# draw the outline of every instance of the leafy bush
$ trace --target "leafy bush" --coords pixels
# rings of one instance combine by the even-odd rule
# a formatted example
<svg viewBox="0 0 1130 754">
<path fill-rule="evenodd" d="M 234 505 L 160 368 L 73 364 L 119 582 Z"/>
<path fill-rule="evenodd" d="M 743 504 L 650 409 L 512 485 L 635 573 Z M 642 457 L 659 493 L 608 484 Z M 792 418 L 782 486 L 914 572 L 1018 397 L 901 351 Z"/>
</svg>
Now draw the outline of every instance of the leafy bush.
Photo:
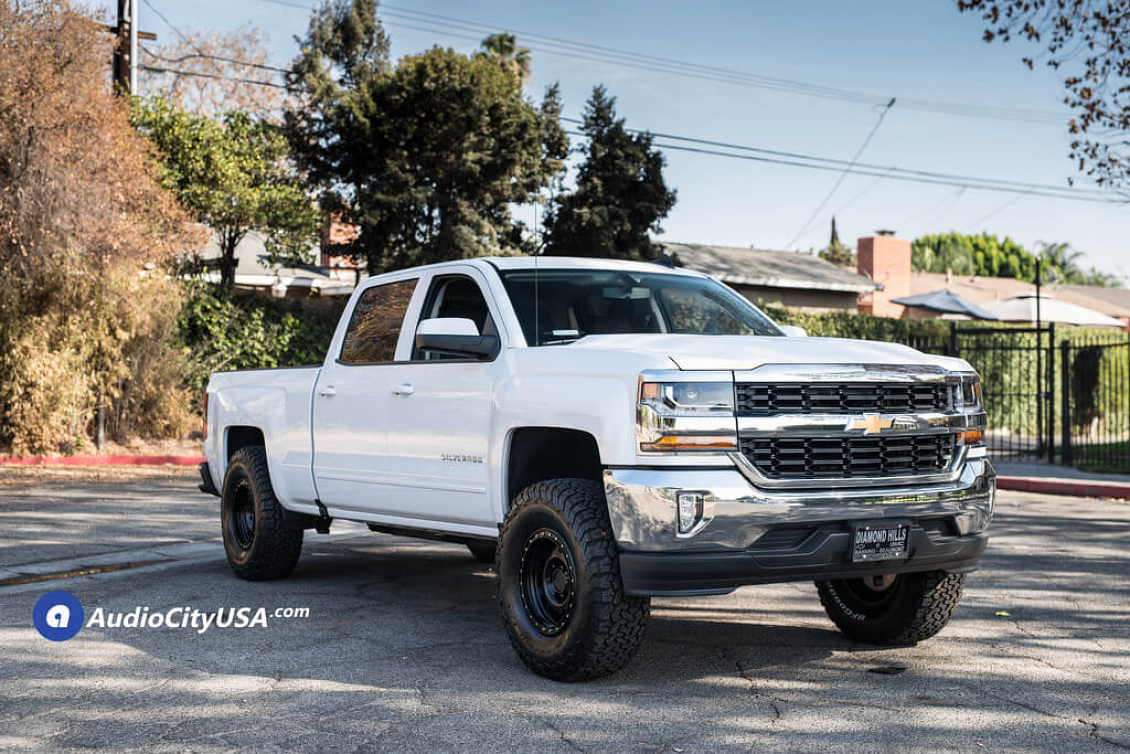
<svg viewBox="0 0 1130 754">
<path fill-rule="evenodd" d="M 945 349 L 949 336 L 949 325 L 946 321 L 930 320 L 895 319 L 851 312 L 826 312 L 816 313 L 796 311 L 777 305 L 769 305 L 760 307 L 777 323 L 802 327 L 812 336 L 896 342 L 935 352 Z"/>
<path fill-rule="evenodd" d="M 226 294 L 222 289 L 200 282 L 193 282 L 186 285 L 186 299 L 178 320 L 179 335 L 188 361 L 187 384 L 198 406 L 211 373 L 215 371 L 321 364 L 347 298 L 301 300 L 271 299 L 253 295 Z"/>
</svg>

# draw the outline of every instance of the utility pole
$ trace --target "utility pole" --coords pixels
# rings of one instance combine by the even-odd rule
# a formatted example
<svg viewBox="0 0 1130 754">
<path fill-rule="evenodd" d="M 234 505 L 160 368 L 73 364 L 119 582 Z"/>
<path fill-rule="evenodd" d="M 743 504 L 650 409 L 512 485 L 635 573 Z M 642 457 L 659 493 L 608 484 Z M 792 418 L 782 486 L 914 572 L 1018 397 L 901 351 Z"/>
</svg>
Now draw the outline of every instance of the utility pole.
<svg viewBox="0 0 1130 754">
<path fill-rule="evenodd" d="M 138 0 L 117 0 L 117 26 L 103 25 L 105 29 L 116 36 L 116 41 L 114 49 L 112 71 L 114 84 L 116 89 L 127 94 L 135 94 L 138 90 L 138 72 L 140 68 L 138 40 L 157 41 L 157 34 L 140 31 L 138 27 Z"/>
<path fill-rule="evenodd" d="M 138 92 L 137 80 L 139 59 L 138 54 L 138 0 L 128 0 L 130 8 L 129 31 L 129 92 L 132 96 Z"/>
</svg>

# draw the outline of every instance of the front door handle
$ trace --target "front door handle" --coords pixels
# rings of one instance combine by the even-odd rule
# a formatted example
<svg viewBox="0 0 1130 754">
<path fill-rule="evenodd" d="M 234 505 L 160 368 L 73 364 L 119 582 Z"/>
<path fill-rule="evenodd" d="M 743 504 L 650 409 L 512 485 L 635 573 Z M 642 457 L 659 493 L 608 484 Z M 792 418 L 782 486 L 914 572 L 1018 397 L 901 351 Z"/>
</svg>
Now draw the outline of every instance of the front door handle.
<svg viewBox="0 0 1130 754">
<path fill-rule="evenodd" d="M 392 389 L 392 394 L 407 396 L 414 394 L 414 386 L 409 383 L 402 383 Z"/>
<path fill-rule="evenodd" d="M 336 388 L 332 385 L 328 385 L 321 387 L 318 391 L 318 395 L 325 397 L 331 397 L 336 395 Z"/>
</svg>

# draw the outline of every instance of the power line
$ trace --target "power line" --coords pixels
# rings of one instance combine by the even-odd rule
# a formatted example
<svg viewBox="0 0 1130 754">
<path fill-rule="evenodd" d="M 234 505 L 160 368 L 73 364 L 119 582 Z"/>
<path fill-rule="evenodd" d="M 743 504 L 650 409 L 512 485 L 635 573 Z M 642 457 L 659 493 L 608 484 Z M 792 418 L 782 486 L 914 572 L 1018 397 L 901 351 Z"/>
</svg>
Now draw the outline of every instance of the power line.
<svg viewBox="0 0 1130 754">
<path fill-rule="evenodd" d="M 620 64 L 627 62 L 661 67 L 663 72 L 687 75 L 693 72 L 725 83 L 751 85 L 812 96 L 838 99 L 859 104 L 884 105 L 891 97 L 786 79 L 753 74 L 747 72 L 683 61 L 667 57 L 628 51 L 531 32 L 506 28 L 511 32 L 541 45 L 557 47 L 557 50 L 541 48 L 545 52 L 563 55 L 562 48 L 601 56 L 593 59 Z M 976 117 L 1062 124 L 1065 118 L 1054 112 L 900 97 L 900 108 Z M 481 33 L 496 31 L 499 27 L 433 13 L 386 4 L 381 6 L 382 15 L 405 18 L 431 26 L 421 30 L 451 33 L 435 27 L 442 26 Z M 282 0 L 264 0 L 299 8 L 298 3 L 287 3 Z"/>
<path fill-rule="evenodd" d="M 815 156 L 797 152 L 769 149 L 702 138 L 690 137 L 641 129 L 631 128 L 625 126 L 625 130 L 634 133 L 648 133 L 654 137 L 684 142 L 786 158 L 817 162 L 828 165 L 849 166 L 887 173 L 923 177 L 955 180 L 1017 187 L 1027 189 L 1032 187 L 1055 192 L 1070 192 L 1075 195 L 1109 196 L 1109 190 L 1072 188 L 1050 184 L 1042 184 L 1004 179 L 986 178 L 876 164 L 856 161 L 853 166 L 852 161 L 834 158 Z M 559 119 L 567 123 L 584 124 L 582 120 L 564 116 Z"/>
<path fill-rule="evenodd" d="M 175 58 L 167 57 L 141 46 L 144 52 L 155 59 L 170 63 L 181 63 L 187 60 L 198 59 L 212 59 L 237 65 L 271 71 L 285 74 L 289 72 L 287 69 L 275 66 L 247 61 L 215 54 L 197 52 L 197 53 L 185 55 Z"/>
<path fill-rule="evenodd" d="M 966 231 L 971 231 L 983 223 L 1019 201 L 1029 195 L 1032 192 L 1025 192 L 1007 201 L 982 217 L 966 226 Z"/>
<path fill-rule="evenodd" d="M 487 24 L 385 3 L 380 6 L 381 16 L 389 25 L 480 42 L 482 36 L 502 29 L 519 36 L 536 51 L 578 59 L 698 79 L 875 106 L 883 106 L 892 97 L 864 92 L 751 73 L 743 71 L 685 61 L 669 57 L 625 50 L 512 28 L 507 25 Z M 900 97 L 900 109 L 923 111 L 960 116 L 1063 125 L 1065 117 L 1055 112 Z M 261 0 L 274 5 L 308 11 L 314 10 L 310 5 L 286 0 Z"/>
<path fill-rule="evenodd" d="M 220 80 L 285 89 L 286 85 L 277 83 L 209 73 L 166 68 L 165 67 L 149 65 L 141 65 L 140 67 L 144 70 L 157 73 L 165 73 L 195 77 L 199 77 Z"/>
<path fill-rule="evenodd" d="M 860 146 L 849 164 L 845 168 L 827 194 L 818 205 L 806 222 L 791 241 L 786 245 L 786 249 L 792 247 L 808 228 L 820 212 L 838 189 L 848 174 L 849 170 L 854 167 L 860 157 L 879 129 L 887 114 L 897 101 L 892 97 L 883 109 L 871 131 Z"/>
<path fill-rule="evenodd" d="M 970 180 L 929 178 L 895 174 L 856 167 L 847 170 L 850 174 L 885 178 L 908 182 L 959 187 L 1004 193 L 1016 193 L 1024 195 L 1102 204 L 1128 204 L 1126 200 L 1073 195 L 1069 193 L 1056 193 L 1039 189 L 1022 190 L 1005 186 L 977 183 L 975 178 Z M 682 145 L 653 142 L 653 146 L 661 149 L 679 151 L 771 164 L 834 172 L 844 171 L 844 167 L 750 154 L 743 154 Z M 566 131 L 567 134 L 587 138 L 587 134 L 576 131 Z"/>
</svg>

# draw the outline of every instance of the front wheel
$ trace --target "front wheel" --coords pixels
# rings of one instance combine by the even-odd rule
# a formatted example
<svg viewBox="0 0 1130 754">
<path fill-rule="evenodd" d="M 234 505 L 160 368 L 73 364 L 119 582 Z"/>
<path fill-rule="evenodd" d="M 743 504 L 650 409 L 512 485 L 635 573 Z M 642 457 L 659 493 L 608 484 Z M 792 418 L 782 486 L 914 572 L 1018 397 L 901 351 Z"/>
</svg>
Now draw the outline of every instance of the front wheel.
<svg viewBox="0 0 1130 754">
<path fill-rule="evenodd" d="M 960 600 L 965 576 L 941 571 L 924 572 L 816 582 L 821 601 L 829 617 L 845 635 L 862 642 L 883 645 L 913 644 L 932 637 L 948 624 Z"/>
<path fill-rule="evenodd" d="M 601 486 L 595 481 L 579 479 L 556 479 L 534 484 L 519 493 L 504 521 L 497 565 L 499 597 L 510 642 L 523 662 L 535 673 L 559 681 L 580 681 L 601 677 L 624 667 L 638 647 L 649 615 L 649 598 L 628 596 L 623 591 L 618 556 Z"/>
</svg>

